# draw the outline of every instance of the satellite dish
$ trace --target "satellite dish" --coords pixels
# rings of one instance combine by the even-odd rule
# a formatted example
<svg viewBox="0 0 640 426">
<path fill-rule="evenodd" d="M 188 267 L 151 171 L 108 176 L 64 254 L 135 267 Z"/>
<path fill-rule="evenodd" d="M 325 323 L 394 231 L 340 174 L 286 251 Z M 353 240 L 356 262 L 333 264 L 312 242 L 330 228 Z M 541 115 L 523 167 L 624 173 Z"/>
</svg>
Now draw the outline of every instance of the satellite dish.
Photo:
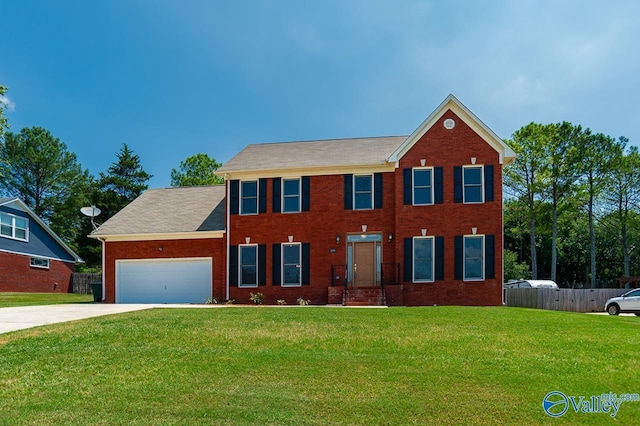
<svg viewBox="0 0 640 426">
<path fill-rule="evenodd" d="M 81 213 L 86 216 L 90 217 L 92 226 L 94 231 L 98 229 L 94 222 L 94 217 L 96 217 L 100 215 L 101 211 L 100 209 L 94 206 L 90 206 L 88 207 L 84 207 L 80 209 Z"/>
<path fill-rule="evenodd" d="M 89 206 L 91 207 L 84 207 L 80 209 L 81 213 L 84 215 L 92 218 L 97 216 L 100 215 L 101 211 L 100 209 L 94 206 Z"/>
</svg>

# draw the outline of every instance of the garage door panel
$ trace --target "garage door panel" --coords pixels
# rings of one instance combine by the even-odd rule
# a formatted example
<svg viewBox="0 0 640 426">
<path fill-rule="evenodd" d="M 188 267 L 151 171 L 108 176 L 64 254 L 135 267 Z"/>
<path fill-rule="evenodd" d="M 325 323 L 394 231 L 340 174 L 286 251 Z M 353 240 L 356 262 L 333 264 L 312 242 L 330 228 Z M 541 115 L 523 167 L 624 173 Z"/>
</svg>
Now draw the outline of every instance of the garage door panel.
<svg viewBox="0 0 640 426">
<path fill-rule="evenodd" d="M 203 303 L 211 296 L 212 286 L 212 259 L 174 259 L 170 260 L 117 261 L 116 276 L 116 302 L 121 303 Z"/>
</svg>

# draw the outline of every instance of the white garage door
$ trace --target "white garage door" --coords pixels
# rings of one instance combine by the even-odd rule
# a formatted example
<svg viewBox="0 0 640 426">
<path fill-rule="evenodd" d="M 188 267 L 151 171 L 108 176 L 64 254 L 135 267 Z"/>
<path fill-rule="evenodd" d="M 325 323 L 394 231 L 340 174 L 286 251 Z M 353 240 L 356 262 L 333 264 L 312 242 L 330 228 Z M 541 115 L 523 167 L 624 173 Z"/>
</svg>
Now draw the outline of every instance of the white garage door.
<svg viewBox="0 0 640 426">
<path fill-rule="evenodd" d="M 212 258 L 204 259 L 177 259 L 121 261 L 116 261 L 116 303 L 203 303 L 212 296 Z"/>
</svg>

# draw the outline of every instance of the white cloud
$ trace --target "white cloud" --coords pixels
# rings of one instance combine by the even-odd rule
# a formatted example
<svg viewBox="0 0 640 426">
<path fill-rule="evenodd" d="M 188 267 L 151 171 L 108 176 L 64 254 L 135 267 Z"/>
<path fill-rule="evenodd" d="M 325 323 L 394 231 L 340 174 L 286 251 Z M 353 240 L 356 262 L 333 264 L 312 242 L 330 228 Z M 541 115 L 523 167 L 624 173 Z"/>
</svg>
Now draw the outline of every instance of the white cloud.
<svg viewBox="0 0 640 426">
<path fill-rule="evenodd" d="M 0 104 L 2 104 L 2 107 L 9 111 L 14 111 L 15 109 L 15 104 L 10 98 L 5 95 L 0 95 Z"/>
</svg>

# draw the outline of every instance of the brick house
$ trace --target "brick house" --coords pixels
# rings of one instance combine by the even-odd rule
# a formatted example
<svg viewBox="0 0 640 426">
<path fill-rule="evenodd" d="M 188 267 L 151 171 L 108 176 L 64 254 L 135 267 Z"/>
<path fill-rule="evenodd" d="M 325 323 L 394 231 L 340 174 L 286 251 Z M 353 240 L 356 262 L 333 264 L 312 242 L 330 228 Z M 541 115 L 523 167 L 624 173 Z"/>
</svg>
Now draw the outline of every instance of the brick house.
<svg viewBox="0 0 640 426">
<path fill-rule="evenodd" d="M 65 293 L 70 291 L 71 277 L 77 262 L 83 262 L 81 258 L 58 237 L 45 222 L 38 217 L 20 198 L 0 198 L 0 291 L 23 292 L 61 292 Z"/>
<path fill-rule="evenodd" d="M 217 171 L 225 179 L 224 222 L 216 225 L 222 236 L 215 252 L 202 246 L 202 256 L 212 256 L 225 268 L 212 278 L 212 296 L 247 304 L 251 292 L 263 292 L 266 303 L 275 304 L 279 298 L 293 305 L 300 296 L 314 304 L 461 305 L 499 305 L 502 301 L 502 261 L 503 239 L 502 206 L 502 167 L 515 159 L 515 152 L 451 94 L 410 136 L 401 136 L 259 144 L 248 146 Z M 116 301 L 111 292 L 113 263 L 118 256 L 106 245 L 107 301 Z M 130 250 L 140 257 L 149 255 L 134 244 Z"/>
</svg>

